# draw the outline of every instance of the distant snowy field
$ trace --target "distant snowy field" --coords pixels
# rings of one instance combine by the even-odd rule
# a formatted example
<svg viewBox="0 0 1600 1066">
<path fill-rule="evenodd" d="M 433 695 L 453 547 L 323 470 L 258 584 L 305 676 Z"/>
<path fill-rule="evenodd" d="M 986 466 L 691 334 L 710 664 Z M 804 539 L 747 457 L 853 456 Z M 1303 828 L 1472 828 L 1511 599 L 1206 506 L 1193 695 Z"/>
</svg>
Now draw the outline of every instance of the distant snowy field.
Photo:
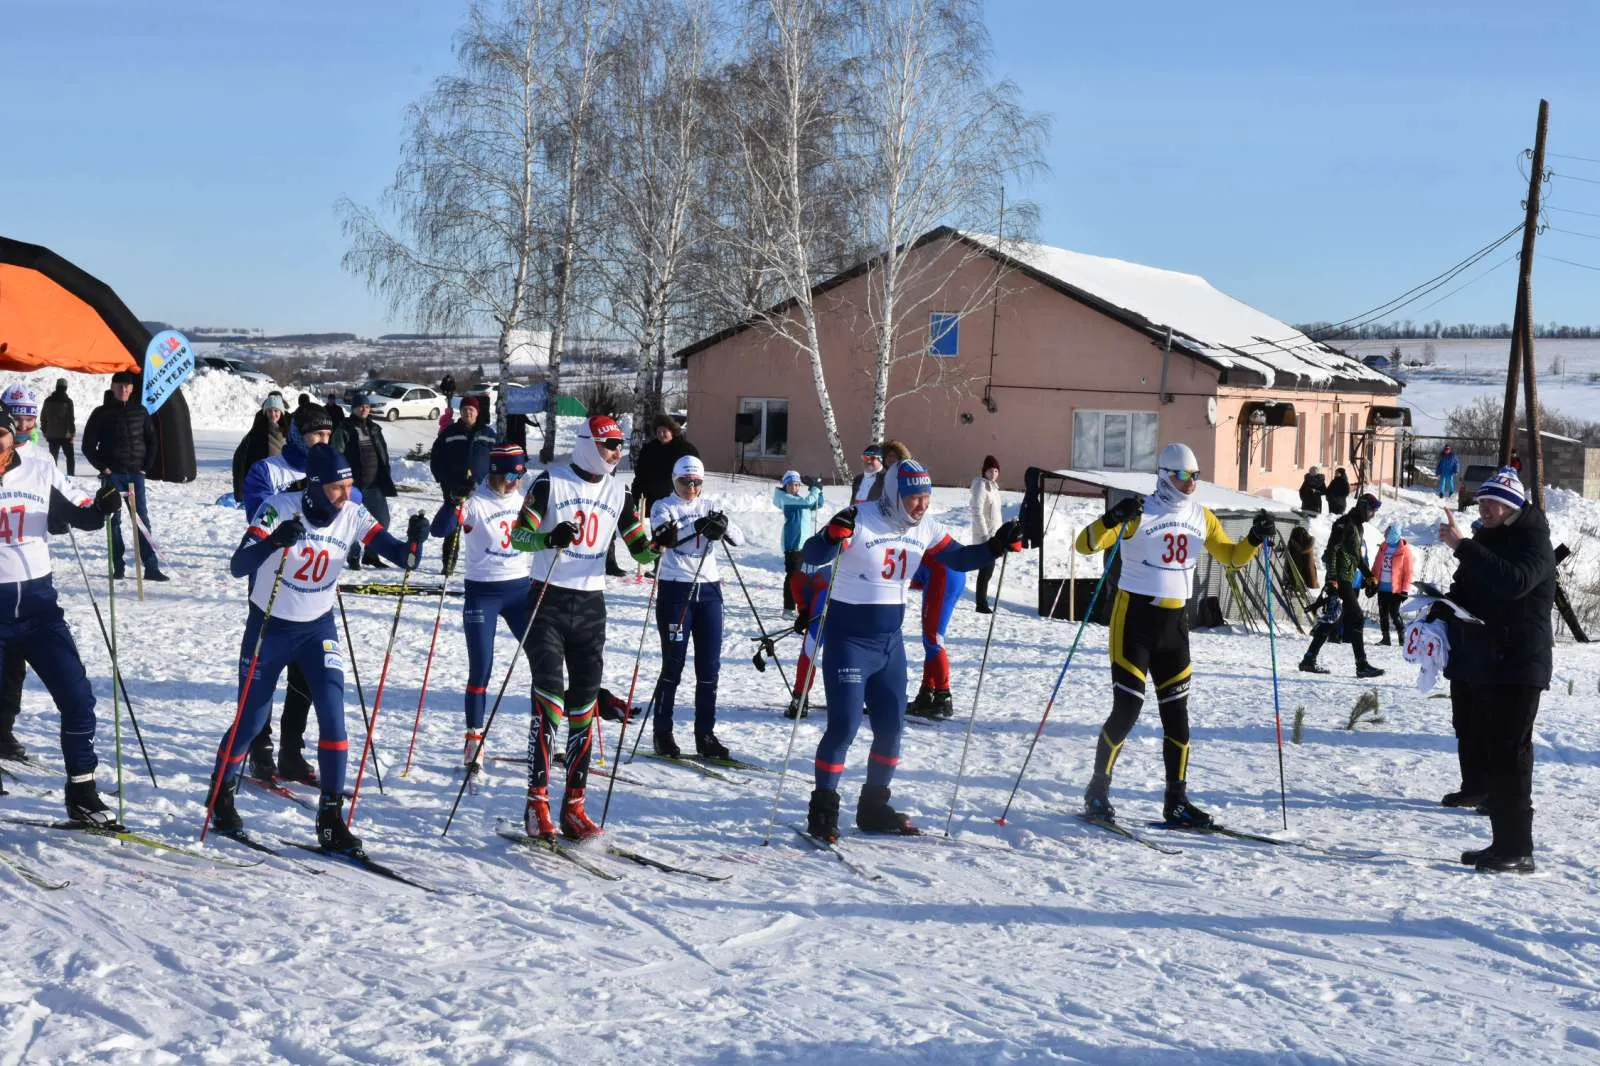
<svg viewBox="0 0 1600 1066">
<path fill-rule="evenodd" d="M 1458 851 L 1487 841 L 1487 820 L 1436 805 L 1458 781 L 1447 701 L 1420 696 L 1394 648 L 1374 650 L 1383 721 L 1343 728 L 1359 686 L 1342 645 L 1328 648 L 1329 679 L 1294 673 L 1305 639 L 1220 630 L 1195 634 L 1193 796 L 1237 829 L 1281 832 L 1273 725 L 1274 654 L 1285 724 L 1305 708 L 1304 743 L 1285 745 L 1290 839 L 1383 851 L 1370 858 L 1335 858 L 1292 847 L 1160 836 L 1182 854 L 1166 856 L 1085 826 L 1074 818 L 1110 694 L 1105 629 L 1088 626 L 1006 828 L 995 824 L 1076 627 L 1036 617 L 1034 554 L 1012 558 L 953 831 L 956 841 L 846 839 L 852 854 L 884 875 L 871 883 L 804 845 L 788 826 L 802 819 L 821 713 L 801 723 L 772 844 L 761 846 L 776 775 L 753 773 L 722 782 L 642 759 L 624 767 L 608 829 L 615 838 L 731 877 L 715 885 L 596 857 L 624 879 L 604 883 L 557 859 L 517 851 L 493 833 L 496 818 L 519 818 L 526 781 L 504 765 L 440 838 L 459 762 L 464 655 L 458 598 L 447 601 L 414 770 L 399 776 L 432 628 L 434 600 L 407 602 L 376 733 L 387 793 L 365 781 L 356 826 L 374 856 L 440 888 L 432 896 L 313 858 L 235 871 L 100 841 L 0 823 L 0 849 L 73 884 L 44 893 L 0 865 L 0 1063 L 1042 1063 L 1187 1064 L 1588 1063 L 1600 1058 L 1600 860 L 1592 804 L 1600 786 L 1599 649 L 1562 643 L 1536 731 L 1537 877 L 1481 877 L 1453 862 Z M 203 434 L 199 481 L 151 487 L 153 516 L 175 579 L 136 600 L 131 580 L 117 586 L 120 654 L 162 788 L 152 790 L 124 722 L 128 822 L 166 841 L 194 843 L 210 757 L 233 714 L 244 588 L 225 571 L 243 516 L 217 507 L 242 421 Z M 944 824 L 988 621 L 972 612 L 969 591 L 949 630 L 958 718 L 941 726 L 909 725 L 895 798 L 935 834 Z M 790 734 L 778 672 L 750 667 L 754 623 L 730 580 L 719 733 L 738 755 L 778 768 Z M 781 566 L 770 482 L 715 477 L 709 486 L 752 537 L 737 558 L 764 617 L 777 625 Z M 59 817 L 60 765 L 52 705 L 30 676 L 18 733 L 49 769 L 24 769 L 3 803 L 8 814 Z M 109 664 L 66 542 L 54 543 L 61 595 L 101 705 L 102 788 L 112 783 Z M 1160 814 L 1160 738 L 1152 705 L 1122 753 L 1115 797 L 1133 827 Z M 649 586 L 612 581 L 606 686 L 626 693 Z M 395 601 L 349 597 L 361 678 L 370 704 Z M 259 836 L 311 840 L 307 811 L 249 789 L 238 805 Z M 1423 575 L 1448 572 L 1425 495 L 1384 504 L 1423 551 Z M 526 664 L 519 664 L 489 744 L 493 754 L 523 749 L 529 713 Z M 1550 506 L 1559 537 L 1600 521 L 1600 505 L 1558 494 Z M 965 490 L 939 489 L 933 514 L 965 535 Z M 1093 516 L 1095 504 L 1075 500 L 1052 516 L 1052 540 Z M 843 792 L 847 813 L 863 777 L 867 730 L 851 751 Z M 352 684 L 347 703 L 353 761 L 364 738 Z M 80 537 L 91 574 L 105 574 L 104 543 Z M 647 695 L 660 661 L 650 636 L 638 683 Z M 395 514 L 438 505 L 425 490 L 394 500 Z M 914 615 L 905 626 L 913 686 L 921 659 Z M 495 687 L 516 641 L 500 633 Z M 247 858 L 234 844 L 210 842 L 212 855 Z"/>
</svg>

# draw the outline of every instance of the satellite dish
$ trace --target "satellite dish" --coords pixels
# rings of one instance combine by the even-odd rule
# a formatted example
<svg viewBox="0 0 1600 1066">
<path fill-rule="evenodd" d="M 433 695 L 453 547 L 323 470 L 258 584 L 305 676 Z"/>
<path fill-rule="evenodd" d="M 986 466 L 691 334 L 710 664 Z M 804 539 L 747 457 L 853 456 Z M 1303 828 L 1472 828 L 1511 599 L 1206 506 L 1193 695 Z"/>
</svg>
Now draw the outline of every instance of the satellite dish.
<svg viewBox="0 0 1600 1066">
<path fill-rule="evenodd" d="M 1218 406 L 1215 396 L 1208 396 L 1206 400 L 1205 417 L 1208 425 L 1214 427 L 1217 425 L 1218 417 Z"/>
</svg>

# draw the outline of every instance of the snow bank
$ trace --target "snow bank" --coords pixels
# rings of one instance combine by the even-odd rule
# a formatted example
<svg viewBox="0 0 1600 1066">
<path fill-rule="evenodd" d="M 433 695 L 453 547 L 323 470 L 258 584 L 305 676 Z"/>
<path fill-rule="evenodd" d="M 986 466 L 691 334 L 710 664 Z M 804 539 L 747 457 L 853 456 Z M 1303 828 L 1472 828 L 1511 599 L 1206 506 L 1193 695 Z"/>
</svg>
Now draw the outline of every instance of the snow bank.
<svg viewBox="0 0 1600 1066">
<path fill-rule="evenodd" d="M 192 426 L 196 429 L 233 430 L 242 435 L 249 430 L 255 414 L 272 391 L 283 393 L 286 407 L 292 412 L 297 405 L 303 390 L 247 379 L 224 372 L 200 370 L 181 387 L 190 411 Z"/>
</svg>

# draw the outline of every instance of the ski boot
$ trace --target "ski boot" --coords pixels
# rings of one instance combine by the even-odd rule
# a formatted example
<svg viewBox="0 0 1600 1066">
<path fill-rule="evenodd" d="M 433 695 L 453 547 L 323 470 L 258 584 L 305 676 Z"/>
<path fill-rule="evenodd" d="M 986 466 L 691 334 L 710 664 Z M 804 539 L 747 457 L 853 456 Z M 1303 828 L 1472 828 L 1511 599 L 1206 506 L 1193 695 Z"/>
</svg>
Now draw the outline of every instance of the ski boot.
<svg viewBox="0 0 1600 1066">
<path fill-rule="evenodd" d="M 681 758 L 681 751 L 676 743 L 669 726 L 667 730 L 656 729 L 653 738 L 653 750 L 656 755 L 664 758 L 677 759 Z"/>
<path fill-rule="evenodd" d="M 554 841 L 558 832 L 551 818 L 547 789 L 540 789 L 530 789 L 524 815 L 524 832 L 528 837 L 546 841 Z"/>
<path fill-rule="evenodd" d="M 249 751 L 249 776 L 268 782 L 274 781 L 277 775 L 277 765 L 273 749 L 270 743 L 258 743 L 252 745 Z"/>
<path fill-rule="evenodd" d="M 793 695 L 785 713 L 786 718 L 792 720 L 796 718 L 805 718 L 809 717 L 810 709 L 802 705 L 802 698 L 798 695 Z"/>
<path fill-rule="evenodd" d="M 232 781 L 224 780 L 220 787 L 216 788 L 215 798 L 212 809 L 212 827 L 217 831 L 224 834 L 235 833 L 243 829 L 244 824 L 235 807 L 235 795 L 239 781 L 235 777 Z"/>
<path fill-rule="evenodd" d="M 836 789 L 813 789 L 810 799 L 807 822 L 807 832 L 811 836 L 831 844 L 839 839 L 838 819 L 840 799 Z"/>
<path fill-rule="evenodd" d="M 1464 787 L 1460 790 L 1447 793 L 1441 800 L 1441 806 L 1456 808 L 1476 808 L 1481 806 L 1487 801 L 1487 794 L 1480 791 L 1470 791 Z"/>
<path fill-rule="evenodd" d="M 1355 676 L 1360 679 L 1376 678 L 1385 674 L 1385 670 L 1373 666 L 1368 662 L 1364 661 L 1357 664 Z"/>
<path fill-rule="evenodd" d="M 278 776 L 286 780 L 314 786 L 318 784 L 316 769 L 306 760 L 298 748 L 285 747 L 280 751 L 277 762 Z"/>
<path fill-rule="evenodd" d="M 348 557 L 346 569 L 353 571 L 357 571 L 361 570 L 361 557 L 360 553 L 353 553 Z"/>
<path fill-rule="evenodd" d="M 921 832 L 912 823 L 910 817 L 893 809 L 889 804 L 890 788 L 883 786 L 864 785 L 859 796 L 856 813 L 856 825 L 862 832 L 916 835 Z"/>
<path fill-rule="evenodd" d="M 571 840 L 582 841 L 598 836 L 603 832 L 602 828 L 591 820 L 585 809 L 585 789 L 574 789 L 569 787 L 564 794 L 560 817 L 562 835 Z"/>
<path fill-rule="evenodd" d="M 934 697 L 933 690 L 926 686 L 921 686 L 915 699 L 907 705 L 906 715 L 932 720 L 937 720 L 937 715 L 934 708 Z"/>
<path fill-rule="evenodd" d="M 144 579 L 149 582 L 166 582 L 170 581 L 170 577 L 156 567 L 150 567 L 144 571 Z"/>
<path fill-rule="evenodd" d="M 1084 816 L 1090 820 L 1111 822 L 1115 820 L 1115 809 L 1109 800 L 1110 775 L 1104 774 L 1093 775 L 1084 795 Z"/>
<path fill-rule="evenodd" d="M 1536 872 L 1536 865 L 1532 856 L 1514 856 L 1491 852 L 1479 858 L 1475 865 L 1475 869 L 1480 872 L 1531 874 Z"/>
<path fill-rule="evenodd" d="M 1299 664 L 1298 669 L 1302 672 L 1318 674 L 1328 674 L 1332 671 L 1318 664 L 1315 657 L 1308 655 L 1301 660 Z"/>
<path fill-rule="evenodd" d="M 932 693 L 932 708 L 929 718 L 934 720 L 941 721 L 949 720 L 954 714 L 952 693 L 947 689 L 934 689 Z"/>
<path fill-rule="evenodd" d="M 93 773 L 69 777 L 65 792 L 65 804 L 68 821 L 93 828 L 111 829 L 119 827 L 111 810 L 102 800 L 98 792 Z"/>
<path fill-rule="evenodd" d="M 343 797 L 324 792 L 319 799 L 316 822 L 318 843 L 322 850 L 337 853 L 364 856 L 361 841 L 351 833 L 346 824 L 342 813 Z"/>
<path fill-rule="evenodd" d="M 482 771 L 487 749 L 483 730 L 467 729 L 464 734 L 463 767 L 470 773 L 477 773 Z"/>
<path fill-rule="evenodd" d="M 370 569 L 389 569 L 389 564 L 381 558 L 383 557 L 371 552 L 365 554 L 363 562 L 366 567 Z"/>
<path fill-rule="evenodd" d="M 1208 828 L 1215 824 L 1211 815 L 1195 806 L 1188 800 L 1185 786 L 1181 783 L 1167 785 L 1163 809 L 1163 817 L 1166 825 L 1170 827 L 1200 829 Z"/>
<path fill-rule="evenodd" d="M 0 728 L 0 759 L 16 761 L 26 761 L 26 751 L 24 747 L 16 738 L 10 727 Z"/>
<path fill-rule="evenodd" d="M 727 761 L 731 760 L 731 754 L 724 744 L 717 739 L 714 733 L 709 732 L 704 734 L 697 734 L 695 740 L 697 754 L 703 759 Z"/>
</svg>

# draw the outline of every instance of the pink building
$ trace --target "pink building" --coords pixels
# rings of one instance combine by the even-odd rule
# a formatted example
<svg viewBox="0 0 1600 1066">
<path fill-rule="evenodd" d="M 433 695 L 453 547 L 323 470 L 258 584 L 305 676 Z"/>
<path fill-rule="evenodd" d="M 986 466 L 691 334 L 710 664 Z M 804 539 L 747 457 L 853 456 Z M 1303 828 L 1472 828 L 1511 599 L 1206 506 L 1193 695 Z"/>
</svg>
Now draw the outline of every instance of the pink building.
<svg viewBox="0 0 1600 1066">
<path fill-rule="evenodd" d="M 1007 488 L 1020 488 L 1025 467 L 1152 471 L 1161 446 L 1179 440 L 1192 446 L 1209 481 L 1244 491 L 1297 486 L 1310 466 L 1351 466 L 1350 437 L 1393 409 L 1399 382 L 1218 291 L 1201 277 L 941 227 L 915 241 L 905 274 L 902 342 L 890 394 L 929 380 L 938 384 L 890 403 L 887 435 L 905 441 L 941 484 L 963 484 L 978 475 L 983 455 L 996 455 Z M 747 472 L 777 477 L 786 468 L 831 476 L 830 460 L 808 359 L 757 319 L 720 332 L 676 353 L 688 368 L 688 403 L 692 436 L 711 469 L 736 470 L 741 460 L 735 417 L 744 412 L 757 437 L 742 449 Z M 824 282 L 814 290 L 825 372 L 848 460 L 855 463 L 870 424 L 874 367 L 870 296 L 881 266 L 880 256 Z"/>
</svg>

